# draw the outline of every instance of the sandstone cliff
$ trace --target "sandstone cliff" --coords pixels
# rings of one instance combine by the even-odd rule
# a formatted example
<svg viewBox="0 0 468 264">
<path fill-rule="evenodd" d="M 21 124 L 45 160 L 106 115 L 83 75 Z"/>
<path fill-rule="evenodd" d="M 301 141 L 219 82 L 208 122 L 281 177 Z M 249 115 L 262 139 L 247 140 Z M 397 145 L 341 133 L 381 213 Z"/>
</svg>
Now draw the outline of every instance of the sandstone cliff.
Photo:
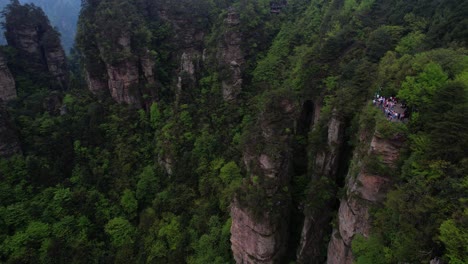
<svg viewBox="0 0 468 264">
<path fill-rule="evenodd" d="M 326 147 L 321 150 L 316 154 L 313 162 L 311 183 L 313 187 L 312 191 L 307 199 L 312 205 L 306 204 L 304 210 L 304 218 L 299 245 L 297 252 L 297 259 L 298 263 L 320 263 L 324 257 L 322 251 L 324 238 L 328 235 L 329 230 L 328 226 L 332 217 L 331 213 L 334 209 L 334 197 L 329 197 L 328 199 L 324 199 L 320 196 L 323 191 L 333 194 L 334 188 L 327 186 L 323 186 L 324 183 L 330 183 L 331 187 L 337 180 L 337 172 L 340 165 L 340 158 L 344 141 L 344 123 L 337 115 L 333 115 L 328 122 L 327 129 Z M 317 201 L 322 201 L 316 205 Z"/>
<path fill-rule="evenodd" d="M 250 176 L 244 187 L 245 193 L 241 193 L 231 205 L 231 215 L 232 219 L 231 236 L 232 249 L 234 257 L 237 263 L 280 263 L 285 253 L 288 242 L 290 195 L 288 191 L 290 178 L 291 146 L 292 133 L 288 132 L 294 130 L 295 107 L 289 99 L 274 98 L 261 114 L 254 129 L 259 129 L 258 133 L 253 133 L 251 138 L 244 152 L 244 162 Z"/>
<path fill-rule="evenodd" d="M 403 138 L 396 136 L 389 139 L 383 138 L 377 131 L 369 143 L 365 144 L 366 138 L 361 136 L 362 143 L 368 146 L 367 152 L 361 153 L 356 153 L 346 181 L 346 197 L 342 199 L 340 205 L 338 213 L 338 226 L 333 231 L 328 250 L 328 256 L 327 263 L 334 264 L 349 264 L 353 263 L 353 255 L 351 249 L 351 244 L 354 237 L 358 234 L 368 237 L 370 233 L 371 221 L 369 211 L 376 204 L 383 201 L 392 181 L 391 169 L 395 168 L 399 155 L 399 151 L 403 143 Z M 365 161 L 369 159 L 374 159 L 382 165 L 388 168 L 385 175 L 372 170 L 368 162 Z"/>
<path fill-rule="evenodd" d="M 17 57 L 15 58 L 23 71 L 32 76 L 38 81 L 48 85 L 53 89 L 59 89 L 63 90 L 67 89 L 68 81 L 69 77 L 65 53 L 60 42 L 59 33 L 51 26 L 49 21 L 41 9 L 33 5 L 21 5 L 17 3 L 13 3 L 7 6 L 5 17 L 5 35 L 9 46 L 15 48 L 17 52 Z"/>
<path fill-rule="evenodd" d="M 125 103 L 132 106 L 139 107 L 143 106 L 143 96 L 145 92 L 144 88 L 147 85 L 154 85 L 155 81 L 154 78 L 153 69 L 154 63 L 146 51 L 143 56 L 134 55 L 125 60 L 116 63 L 103 58 L 107 72 L 108 88 L 111 95 L 114 100 L 119 103 Z M 119 53 L 132 54 L 131 46 L 132 44 L 132 39 L 128 34 L 123 33 L 118 39 L 119 49 Z M 91 87 L 92 83 L 89 82 L 91 91 L 102 89 L 100 83 L 97 83 L 98 87 Z M 156 91 L 149 91 L 149 95 L 156 96 Z"/>
<path fill-rule="evenodd" d="M 149 41 L 151 37 L 134 3 L 126 2 L 116 5 L 109 2 L 88 2 L 82 9 L 79 24 L 82 29 L 77 33 L 77 45 L 82 52 L 85 69 L 85 78 L 89 89 L 92 93 L 101 98 L 111 96 L 114 101 L 136 108 L 147 108 L 158 96 L 155 74 L 155 60 L 149 49 Z M 121 19 L 126 16 L 126 21 Z"/>
<path fill-rule="evenodd" d="M 242 78 L 243 67 L 245 62 L 244 54 L 241 48 L 242 40 L 242 36 L 240 32 L 240 20 L 239 13 L 231 8 L 228 12 L 227 17 L 224 21 L 226 31 L 224 32 L 222 40 L 218 48 L 218 60 L 221 65 L 223 75 L 222 82 L 222 93 L 224 101 L 230 101 L 235 100 L 241 91 L 243 79 Z"/>
<path fill-rule="evenodd" d="M 173 44 L 172 59 L 175 63 L 174 75 L 172 87 L 175 94 L 175 101 L 180 102 L 190 98 L 190 94 L 195 90 L 202 65 L 205 51 L 204 38 L 208 29 L 204 28 L 198 27 L 196 22 L 198 13 L 188 13 L 177 8 L 162 4 L 157 13 L 159 18 L 164 22 L 171 26 L 173 33 L 169 40 Z M 180 13 L 184 13 L 183 17 Z"/>
<path fill-rule="evenodd" d="M 16 98 L 17 94 L 16 95 L 16 90 L 15 81 L 7 65 L 4 55 L 0 52 L 0 100 L 7 101 L 11 100 Z"/>
</svg>

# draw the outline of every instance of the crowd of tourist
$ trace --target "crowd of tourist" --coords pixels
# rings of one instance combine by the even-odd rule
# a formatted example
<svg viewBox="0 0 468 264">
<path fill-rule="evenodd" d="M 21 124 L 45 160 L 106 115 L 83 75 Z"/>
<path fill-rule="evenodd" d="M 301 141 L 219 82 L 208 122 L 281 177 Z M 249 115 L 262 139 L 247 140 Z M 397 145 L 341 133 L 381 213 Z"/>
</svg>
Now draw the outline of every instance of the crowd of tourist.
<svg viewBox="0 0 468 264">
<path fill-rule="evenodd" d="M 373 100 L 373 104 L 381 109 L 389 121 L 400 121 L 408 117 L 408 112 L 404 103 L 399 103 L 397 98 L 396 97 L 392 97 L 386 98 L 382 96 L 376 95 L 374 99 Z"/>
</svg>

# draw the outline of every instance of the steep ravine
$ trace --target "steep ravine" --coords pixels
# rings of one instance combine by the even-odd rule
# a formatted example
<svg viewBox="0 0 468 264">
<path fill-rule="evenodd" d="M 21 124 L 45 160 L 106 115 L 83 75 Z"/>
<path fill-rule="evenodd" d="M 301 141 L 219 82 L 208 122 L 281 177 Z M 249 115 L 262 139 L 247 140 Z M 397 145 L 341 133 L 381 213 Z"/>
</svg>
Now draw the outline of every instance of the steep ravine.
<svg viewBox="0 0 468 264">
<path fill-rule="evenodd" d="M 249 181 L 259 181 L 258 186 L 254 183 L 248 184 L 265 189 L 265 197 L 256 203 L 252 202 L 242 203 L 242 197 L 235 200 L 231 206 L 232 225 L 231 230 L 231 240 L 233 253 L 237 263 L 283 263 L 290 260 L 296 259 L 298 263 L 321 263 L 326 259 L 325 240 L 331 231 L 330 222 L 338 205 L 334 194 L 340 181 L 338 174 L 341 167 L 347 167 L 347 160 L 341 157 L 346 143 L 345 132 L 345 123 L 338 115 L 333 115 L 323 128 L 320 122 L 320 101 L 305 100 L 301 105 L 301 111 L 294 110 L 296 106 L 285 98 L 273 98 L 270 103 L 277 103 L 280 113 L 271 108 L 265 109 L 258 122 L 260 131 L 251 135 L 262 135 L 251 138 L 244 153 L 244 162 L 249 172 L 250 177 Z M 326 129 L 326 144 L 309 159 L 309 153 L 312 142 L 308 143 L 309 131 Z M 297 186 L 293 186 L 294 177 L 308 176 L 310 181 L 305 202 L 292 199 L 292 193 Z M 249 193 L 256 192 L 256 188 L 251 188 Z M 286 131 L 294 131 L 289 135 Z M 259 214 L 256 210 L 262 210 Z"/>
<path fill-rule="evenodd" d="M 7 101 L 11 100 L 16 98 L 17 95 L 15 81 L 12 74 L 7 65 L 7 62 L 3 54 L 0 51 L 0 100 Z"/>
<path fill-rule="evenodd" d="M 324 258 L 323 250 L 324 246 L 323 242 L 327 236 L 330 228 L 329 224 L 336 205 L 334 194 L 337 190 L 338 175 L 338 171 L 341 166 L 345 166 L 342 159 L 343 145 L 346 144 L 344 132 L 345 130 L 345 121 L 334 113 L 328 122 L 326 130 L 326 146 L 317 152 L 312 160 L 313 163 L 309 169 L 311 177 L 310 181 L 311 187 L 307 197 L 304 212 L 305 216 L 303 222 L 300 240 L 297 250 L 297 261 L 300 263 L 321 263 Z M 313 148 L 314 146 L 308 146 Z"/>
</svg>

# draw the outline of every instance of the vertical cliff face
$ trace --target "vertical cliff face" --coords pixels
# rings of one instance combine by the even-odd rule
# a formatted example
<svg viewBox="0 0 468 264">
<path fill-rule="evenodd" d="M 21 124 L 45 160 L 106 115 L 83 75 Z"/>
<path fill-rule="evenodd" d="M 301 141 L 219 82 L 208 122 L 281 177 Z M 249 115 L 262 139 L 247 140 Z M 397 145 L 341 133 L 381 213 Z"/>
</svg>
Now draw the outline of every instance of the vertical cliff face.
<svg viewBox="0 0 468 264">
<path fill-rule="evenodd" d="M 228 12 L 227 17 L 224 21 L 225 30 L 222 40 L 218 49 L 219 51 L 218 60 L 221 65 L 223 77 L 222 82 L 222 93 L 224 101 L 230 101 L 235 100 L 241 91 L 243 79 L 242 78 L 243 67 L 245 62 L 244 54 L 241 48 L 242 40 L 242 36 L 240 30 L 240 17 L 238 12 L 231 8 Z"/>
<path fill-rule="evenodd" d="M 100 75 L 86 68 L 85 73 L 85 80 L 87 84 L 88 89 L 95 95 L 99 97 L 101 97 L 109 94 L 108 83 L 107 78 L 107 74 Z"/>
<path fill-rule="evenodd" d="M 66 55 L 63 48 L 60 43 L 58 36 L 55 32 L 46 32 L 47 36 L 44 36 L 41 41 L 44 43 L 42 47 L 42 52 L 44 53 L 45 61 L 48 71 L 52 77 L 56 82 L 61 89 L 66 89 L 68 85 L 69 80 L 69 76 Z M 51 43 L 44 41 L 44 38 L 55 38 L 55 41 Z"/>
<path fill-rule="evenodd" d="M 231 216 L 233 220 L 231 228 L 231 246 L 234 258 L 237 263 L 281 263 L 281 258 L 285 250 L 287 241 L 285 239 L 287 236 L 287 213 L 283 219 L 274 219 L 271 215 L 267 213 L 258 218 L 253 217 L 252 213 L 248 211 L 249 209 L 240 207 L 236 202 L 231 205 Z"/>
<path fill-rule="evenodd" d="M 331 197 L 322 201 L 323 197 L 319 197 L 321 191 L 331 192 L 335 190 L 319 190 L 316 188 L 332 188 L 327 186 L 321 187 L 321 183 L 326 182 L 333 183 L 337 181 L 337 172 L 340 165 L 340 158 L 344 141 L 344 123 L 337 115 L 333 115 L 330 119 L 327 125 L 327 134 L 326 147 L 317 153 L 312 165 L 312 176 L 311 183 L 316 187 L 313 193 L 309 193 L 308 201 L 313 203 L 320 201 L 319 205 L 309 205 L 306 203 L 304 210 L 305 215 L 302 228 L 300 240 L 297 253 L 297 259 L 299 263 L 320 263 L 324 260 L 323 251 L 323 242 L 329 231 L 328 224 L 332 217 L 331 212 L 333 212 L 334 198 Z"/>
<path fill-rule="evenodd" d="M 204 57 L 205 48 L 204 41 L 204 37 L 209 29 L 203 28 L 197 26 L 197 12 L 191 13 L 184 10 L 179 10 L 180 7 L 175 7 L 165 4 L 161 4 L 157 13 L 159 18 L 164 22 L 171 26 L 173 34 L 168 40 L 173 44 L 172 59 L 177 66 L 174 70 L 174 77 L 172 86 L 176 97 L 176 102 L 184 101 L 190 97 L 189 94 L 194 90 L 197 85 L 197 80 L 201 73 L 201 69 Z"/>
<path fill-rule="evenodd" d="M 288 230 L 290 203 L 290 196 L 288 191 L 290 178 L 290 165 L 292 152 L 291 147 L 291 132 L 294 128 L 295 107 L 289 99 L 273 99 L 271 105 L 263 111 L 254 129 L 259 129 L 259 134 L 255 133 L 246 145 L 243 158 L 250 177 L 243 188 L 247 193 L 241 191 L 231 206 L 232 225 L 231 230 L 231 239 L 233 255 L 237 263 L 280 263 L 284 256 L 288 241 Z"/>
<path fill-rule="evenodd" d="M 11 100 L 16 98 L 17 94 L 16 95 L 16 90 L 15 81 L 7 65 L 4 55 L 0 52 L 0 100 L 7 101 Z"/>
<path fill-rule="evenodd" d="M 134 54 L 127 59 L 116 63 L 109 60 L 104 57 L 103 59 L 107 73 L 108 89 L 113 99 L 119 103 L 125 103 L 132 106 L 139 107 L 143 106 L 143 94 L 145 93 L 144 86 L 149 85 L 153 85 L 155 84 L 153 69 L 154 64 L 147 51 L 142 55 Z M 130 35 L 123 32 L 117 41 L 119 48 L 119 53 L 132 54 L 131 46 L 132 42 Z M 102 82 L 96 82 L 95 80 L 94 86 L 90 88 L 93 91 L 102 91 Z M 148 91 L 152 96 L 156 96 L 155 91 Z"/>
<path fill-rule="evenodd" d="M 147 97 L 157 101 L 162 91 L 175 96 L 174 101 L 178 103 L 186 103 L 193 99 L 199 80 L 209 68 L 218 73 L 222 97 L 226 101 L 235 101 L 242 89 L 245 55 L 241 48 L 242 41 L 240 14 L 233 8 L 229 8 L 224 18 L 215 18 L 209 9 L 215 6 L 201 7 L 191 1 L 187 1 L 176 4 L 166 1 L 159 0 L 152 2 L 130 3 L 117 0 L 119 4 L 109 1 L 87 2 L 84 6 L 80 19 L 81 30 L 78 31 L 77 42 L 84 56 L 87 83 L 91 91 L 95 94 L 109 93 L 116 102 L 138 106 L 145 103 Z M 217 23 L 221 29 L 212 31 L 212 23 Z M 123 16 L 128 16 L 129 24 L 120 21 Z M 206 36 L 210 34 L 214 40 L 211 44 Z M 203 66 L 209 57 L 211 65 Z M 122 11 L 123 6 L 128 10 L 127 14 Z M 112 10 L 111 14 L 105 10 Z M 203 4 L 209 5 L 208 1 Z"/>
<path fill-rule="evenodd" d="M 353 263 L 353 255 L 351 249 L 351 244 L 354 237 L 358 234 L 368 237 L 370 234 L 371 221 L 369 211 L 376 204 L 383 201 L 392 181 L 390 173 L 391 169 L 395 168 L 403 142 L 403 138 L 395 137 L 389 139 L 383 138 L 377 131 L 373 136 L 368 148 L 367 153 L 361 154 L 357 153 L 354 158 L 354 162 L 347 177 L 346 186 L 346 197 L 342 199 L 340 205 L 338 213 L 338 226 L 335 230 L 334 228 L 328 249 L 328 258 L 327 263 L 334 264 Z M 371 169 L 369 165 L 364 163 L 365 157 L 379 157 L 378 162 L 387 167 L 388 174 L 377 173 Z M 362 137 L 361 140 L 366 140 Z"/>
<path fill-rule="evenodd" d="M 0 103 L 0 157 L 9 157 L 15 154 L 21 153 L 20 142 L 18 138 L 16 133 L 15 128 L 5 107 Z"/>
<path fill-rule="evenodd" d="M 68 79 L 68 72 L 65 53 L 61 45 L 58 32 L 51 26 L 49 21 L 41 9 L 33 5 L 21 5 L 18 3 L 12 3 L 6 7 L 5 18 L 5 35 L 9 46 L 14 47 L 17 51 L 17 59 L 24 71 L 32 76 L 39 76 L 49 83 L 53 89 L 67 89 Z"/>
<path fill-rule="evenodd" d="M 103 57 L 107 69 L 108 85 L 109 90 L 112 97 L 116 102 L 125 103 L 132 105 L 140 105 L 139 99 L 140 95 L 136 91 L 132 94 L 130 89 L 138 84 L 139 78 L 137 63 L 134 59 L 129 59 L 116 63 L 113 62 Z M 116 52 L 131 53 L 131 47 L 130 49 L 131 41 L 130 37 L 127 32 L 122 32 L 122 35 L 117 40 L 119 50 Z M 105 54 L 104 48 L 100 48 L 101 52 Z"/>
<path fill-rule="evenodd" d="M 118 2 L 106 1 L 95 1 L 84 4 L 79 23 L 81 28 L 77 36 L 77 44 L 84 56 L 86 79 L 89 90 L 94 94 L 100 97 L 110 95 L 118 103 L 122 103 L 137 108 L 146 107 L 158 97 L 154 72 L 155 62 L 150 53 L 149 44 L 150 35 L 135 4 L 123 1 Z"/>
</svg>

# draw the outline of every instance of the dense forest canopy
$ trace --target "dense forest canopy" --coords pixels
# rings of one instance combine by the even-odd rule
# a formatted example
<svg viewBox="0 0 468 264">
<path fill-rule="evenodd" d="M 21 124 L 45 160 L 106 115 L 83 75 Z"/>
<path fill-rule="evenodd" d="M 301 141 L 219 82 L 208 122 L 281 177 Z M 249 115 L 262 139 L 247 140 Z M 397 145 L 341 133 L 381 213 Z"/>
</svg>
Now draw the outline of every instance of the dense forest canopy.
<svg viewBox="0 0 468 264">
<path fill-rule="evenodd" d="M 333 230 L 338 229 L 340 203 L 350 198 L 349 186 L 362 166 L 369 174 L 387 177 L 390 186 L 368 211 L 369 232 L 354 235 L 349 245 L 355 263 L 468 263 L 468 121 L 468 2 L 461 0 L 332 0 L 249 1 L 245 0 L 82 0 L 75 49 L 68 57 L 69 89 L 54 90 L 52 81 L 25 73 L 14 42 L 0 48 L 16 81 L 18 99 L 2 103 L 0 121 L 0 146 L 7 126 L 1 127 L 7 117 L 22 147 L 16 155 L 0 158 L 0 263 L 234 263 L 238 255 L 231 243 L 233 232 L 240 230 L 236 212 L 242 209 L 260 226 L 286 222 L 285 232 L 278 235 L 284 246 L 268 263 L 325 263 L 332 263 L 328 252 Z M 399 157 L 391 167 L 368 150 L 374 134 L 387 141 L 398 139 Z M 395 97 L 406 107 L 408 115 L 401 121 L 389 121 L 371 101 L 376 96 Z M 28 4 L 30 13 L 14 8 L 18 1 L 12 1 L 4 10 L 4 16 L 10 16 L 10 27 L 24 19 L 41 26 L 44 12 L 38 7 Z M 302 255 L 304 219 L 315 219 L 319 233 L 310 249 L 311 255 Z M 316 160 L 328 160 L 336 166 L 328 171 Z M 331 135 L 337 122 L 341 137 L 334 142 Z M 233 87 L 242 87 L 232 97 L 223 96 Z M 121 87 L 128 88 L 128 94 L 119 94 Z M 336 151 L 341 153 L 335 160 L 330 158 Z"/>
</svg>

